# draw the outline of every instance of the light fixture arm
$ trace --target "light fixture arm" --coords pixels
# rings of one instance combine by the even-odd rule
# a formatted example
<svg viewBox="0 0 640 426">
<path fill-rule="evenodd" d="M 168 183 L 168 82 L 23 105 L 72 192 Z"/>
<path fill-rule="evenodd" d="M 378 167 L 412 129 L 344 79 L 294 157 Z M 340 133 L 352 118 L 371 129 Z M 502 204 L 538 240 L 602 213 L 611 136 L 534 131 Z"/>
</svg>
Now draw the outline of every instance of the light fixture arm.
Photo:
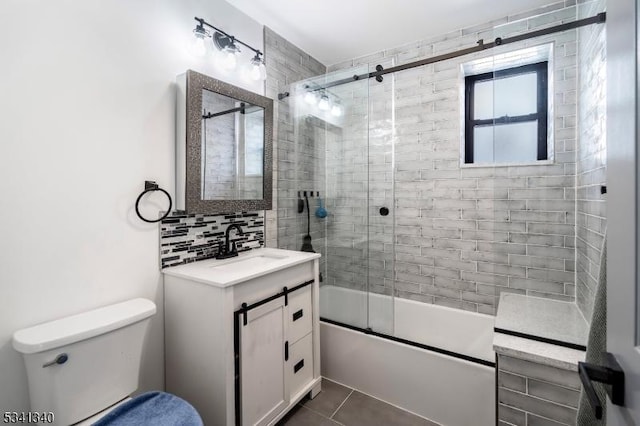
<svg viewBox="0 0 640 426">
<path fill-rule="evenodd" d="M 201 18 L 195 17 L 194 19 L 198 22 L 200 26 L 206 26 L 225 36 L 234 42 L 240 43 L 242 45 L 253 51 L 259 57 L 263 55 L 263 54 L 260 50 L 256 49 L 242 41 L 238 39 L 224 31 L 210 24 Z"/>
</svg>

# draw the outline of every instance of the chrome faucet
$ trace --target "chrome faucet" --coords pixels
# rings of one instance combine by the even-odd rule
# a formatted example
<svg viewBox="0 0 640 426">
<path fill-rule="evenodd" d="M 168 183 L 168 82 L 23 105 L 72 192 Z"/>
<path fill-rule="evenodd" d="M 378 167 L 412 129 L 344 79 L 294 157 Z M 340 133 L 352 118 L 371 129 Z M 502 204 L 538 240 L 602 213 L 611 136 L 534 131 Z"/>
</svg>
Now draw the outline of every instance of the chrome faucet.
<svg viewBox="0 0 640 426">
<path fill-rule="evenodd" d="M 236 229 L 238 235 L 244 235 L 242 228 L 237 224 L 230 224 L 227 228 L 225 234 L 225 243 L 223 248 L 222 244 L 219 248 L 218 254 L 214 257 L 217 259 L 224 259 L 238 256 L 237 248 L 235 241 L 230 241 L 230 234 L 231 230 Z"/>
</svg>

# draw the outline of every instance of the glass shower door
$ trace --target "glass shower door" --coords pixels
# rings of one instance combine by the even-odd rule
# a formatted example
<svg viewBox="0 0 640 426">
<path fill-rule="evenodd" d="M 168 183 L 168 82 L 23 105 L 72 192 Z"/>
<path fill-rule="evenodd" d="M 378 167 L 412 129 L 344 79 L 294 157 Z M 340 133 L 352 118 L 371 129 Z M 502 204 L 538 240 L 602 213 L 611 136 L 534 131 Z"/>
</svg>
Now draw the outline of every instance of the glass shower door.
<svg viewBox="0 0 640 426">
<path fill-rule="evenodd" d="M 369 254 L 367 267 L 368 279 L 368 325 L 373 331 L 388 335 L 394 335 L 394 302 L 395 246 L 394 151 L 395 136 L 394 103 L 394 74 L 387 74 L 380 82 L 374 78 L 368 79 L 369 91 L 368 108 L 369 112 L 367 161 L 368 167 L 368 250 Z M 369 65 L 369 72 L 375 71 L 376 64 Z M 395 65 L 390 62 L 382 64 L 385 68 Z"/>
<path fill-rule="evenodd" d="M 324 318 L 360 328 L 369 328 L 368 281 L 369 251 L 369 223 L 367 211 L 369 189 L 368 174 L 368 81 L 364 79 L 330 87 L 320 92 L 329 98 L 331 109 L 336 105 L 340 110 L 326 118 L 326 207 L 329 214 L 325 220 L 326 232 L 326 286 L 322 287 L 321 314 Z M 365 66 L 326 75 L 321 86 L 368 72 Z"/>
<path fill-rule="evenodd" d="M 388 115 L 391 94 L 389 85 L 376 83 L 373 79 L 364 78 L 353 80 L 354 75 L 368 75 L 368 66 L 361 66 L 297 83 L 291 90 L 294 104 L 295 138 L 295 170 L 287 187 L 289 198 L 281 201 L 288 206 L 287 212 L 296 211 L 295 200 L 298 191 L 315 191 L 312 201 L 310 228 L 315 250 L 322 253 L 321 266 L 322 272 L 320 314 L 323 319 L 359 328 L 389 334 L 393 332 L 393 203 L 392 129 Z M 294 239 L 300 240 L 306 232 L 306 214 L 296 214 L 297 233 Z M 323 218 L 315 215 L 318 192 L 328 215 Z M 377 104 L 370 103 L 370 88 L 376 93 Z M 370 114 L 374 114 L 376 121 L 370 122 Z M 376 105 L 387 102 L 380 108 Z"/>
</svg>

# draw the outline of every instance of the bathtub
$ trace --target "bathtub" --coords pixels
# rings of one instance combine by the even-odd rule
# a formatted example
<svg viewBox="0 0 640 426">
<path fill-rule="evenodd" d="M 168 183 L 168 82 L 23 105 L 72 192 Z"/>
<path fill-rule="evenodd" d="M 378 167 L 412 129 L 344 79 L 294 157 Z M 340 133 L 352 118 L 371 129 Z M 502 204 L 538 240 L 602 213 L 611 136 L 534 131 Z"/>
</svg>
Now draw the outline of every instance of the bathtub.
<svg viewBox="0 0 640 426">
<path fill-rule="evenodd" d="M 393 302 L 389 296 L 371 294 L 367 297 L 363 292 L 334 286 L 323 286 L 320 291 L 321 334 L 321 368 L 323 376 L 445 426 L 495 426 L 495 355 L 492 348 L 494 317 L 490 316 L 398 298 Z M 367 326 L 367 306 L 369 306 L 369 325 L 374 333 L 363 331 Z M 392 319 L 395 330 L 391 329 Z"/>
</svg>

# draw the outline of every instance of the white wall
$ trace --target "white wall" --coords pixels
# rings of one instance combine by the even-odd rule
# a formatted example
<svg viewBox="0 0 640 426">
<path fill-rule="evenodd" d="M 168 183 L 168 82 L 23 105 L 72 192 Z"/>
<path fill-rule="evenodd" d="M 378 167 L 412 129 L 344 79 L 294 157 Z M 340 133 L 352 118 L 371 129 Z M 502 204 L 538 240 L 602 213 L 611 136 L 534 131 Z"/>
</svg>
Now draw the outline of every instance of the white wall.
<svg viewBox="0 0 640 426">
<path fill-rule="evenodd" d="M 142 389 L 163 389 L 163 361 L 162 282 L 158 260 L 159 226 L 144 223 L 135 216 L 134 203 L 146 180 L 154 180 L 174 194 L 174 77 L 189 68 L 238 84 L 231 76 L 222 76 L 209 61 L 191 59 L 185 48 L 195 25 L 194 16 L 201 17 L 262 50 L 262 26 L 221 0 L 208 1 L 190 0 L 34 1 L 10 0 L 0 3 L 0 192 L 2 196 L 0 262 L 0 411 L 21 411 L 29 408 L 26 375 L 20 356 L 11 347 L 11 335 L 17 329 L 140 295 L 154 300 L 159 309 L 153 323 L 142 375 Z M 166 204 L 162 197 L 152 198 L 143 206 L 146 214 L 154 214 Z M 250 88 L 263 94 L 263 83 Z"/>
</svg>

